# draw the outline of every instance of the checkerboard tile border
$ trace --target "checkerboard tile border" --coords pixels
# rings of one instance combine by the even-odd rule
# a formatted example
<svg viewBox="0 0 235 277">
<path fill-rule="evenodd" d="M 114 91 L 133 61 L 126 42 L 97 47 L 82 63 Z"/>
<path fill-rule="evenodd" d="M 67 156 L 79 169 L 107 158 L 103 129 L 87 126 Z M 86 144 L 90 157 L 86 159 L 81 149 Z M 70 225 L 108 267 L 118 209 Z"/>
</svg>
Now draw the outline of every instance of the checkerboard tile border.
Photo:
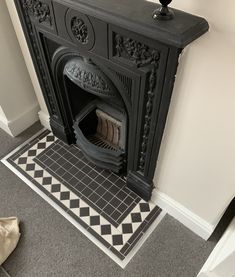
<svg viewBox="0 0 235 277">
<path fill-rule="evenodd" d="M 45 131 L 30 142 L 21 149 L 8 158 L 7 161 L 12 165 L 34 184 L 38 188 L 53 200 L 58 205 L 72 217 L 91 234 L 116 255 L 120 260 L 124 260 L 129 253 L 160 213 L 161 209 L 151 202 L 147 202 L 141 199 L 118 227 L 116 227 L 89 205 L 69 188 L 57 179 L 35 162 L 35 158 L 58 140 L 49 131 Z"/>
</svg>

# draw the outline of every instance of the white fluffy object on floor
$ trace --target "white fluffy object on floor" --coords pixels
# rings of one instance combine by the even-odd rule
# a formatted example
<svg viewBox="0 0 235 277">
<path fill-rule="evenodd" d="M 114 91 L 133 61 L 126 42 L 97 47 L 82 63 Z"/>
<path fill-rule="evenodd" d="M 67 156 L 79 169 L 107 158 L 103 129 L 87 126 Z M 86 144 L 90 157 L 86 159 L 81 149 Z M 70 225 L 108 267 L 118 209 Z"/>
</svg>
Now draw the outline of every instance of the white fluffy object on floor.
<svg viewBox="0 0 235 277">
<path fill-rule="evenodd" d="M 17 218 L 15 217 L 10 217 L 8 218 L 0 218 L 0 265 L 4 262 L 16 247 L 18 243 L 20 237 L 19 226 L 19 222 Z"/>
</svg>

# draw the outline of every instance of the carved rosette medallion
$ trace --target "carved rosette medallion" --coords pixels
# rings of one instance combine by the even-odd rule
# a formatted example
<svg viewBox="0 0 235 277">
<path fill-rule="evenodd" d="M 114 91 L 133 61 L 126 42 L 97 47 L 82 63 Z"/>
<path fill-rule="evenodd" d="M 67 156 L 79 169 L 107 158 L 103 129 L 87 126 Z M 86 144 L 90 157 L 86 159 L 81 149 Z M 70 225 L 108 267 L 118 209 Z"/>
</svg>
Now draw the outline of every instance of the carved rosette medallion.
<svg viewBox="0 0 235 277">
<path fill-rule="evenodd" d="M 74 36 L 78 41 L 79 42 L 83 44 L 87 44 L 88 42 L 88 28 L 86 24 L 85 24 L 83 20 L 77 17 L 73 17 L 71 20 L 71 30 Z"/>
<path fill-rule="evenodd" d="M 45 22 L 51 25 L 51 17 L 49 5 L 40 0 L 23 0 L 22 3 L 23 3 L 23 7 L 31 17 L 34 17 L 37 21 L 38 19 L 39 23 Z"/>
<path fill-rule="evenodd" d="M 146 155 L 149 137 L 152 115 L 154 97 L 155 93 L 154 93 L 157 81 L 157 71 L 159 64 L 160 57 L 160 53 L 158 50 L 152 49 L 146 45 L 131 38 L 125 37 L 119 34 L 115 34 L 115 47 L 117 56 L 132 61 L 137 67 L 141 67 L 148 66 L 150 69 L 150 73 L 148 79 L 148 88 L 147 92 L 144 121 L 142 139 L 141 144 L 139 161 L 138 166 L 139 171 L 144 172 L 145 165 L 146 159 Z"/>
</svg>

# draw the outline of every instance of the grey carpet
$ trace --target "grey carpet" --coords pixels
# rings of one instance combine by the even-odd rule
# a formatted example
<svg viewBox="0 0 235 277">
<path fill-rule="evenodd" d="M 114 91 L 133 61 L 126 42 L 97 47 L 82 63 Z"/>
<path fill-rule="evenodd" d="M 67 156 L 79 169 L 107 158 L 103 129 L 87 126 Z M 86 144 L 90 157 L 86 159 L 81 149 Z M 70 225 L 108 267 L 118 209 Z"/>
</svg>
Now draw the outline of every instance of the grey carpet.
<svg viewBox="0 0 235 277">
<path fill-rule="evenodd" d="M 166 216 L 125 269 L 123 270 L 101 251 L 70 223 L 25 184 L 21 180 L 2 164 L 0 164 L 0 216 L 18 216 L 21 222 L 20 226 L 22 234 L 19 244 L 17 248 L 3 265 L 4 269 L 13 277 L 40 277 L 44 276 L 73 277 L 100 277 L 133 277 L 195 277 L 210 253 L 214 247 L 213 243 L 204 241 L 170 216 Z M 40 125 L 36 124 L 17 138 L 12 138 L 0 130 L 0 156 L 3 156 L 13 149 L 40 129 Z M 3 274 L 0 268 L 0 276 Z"/>
</svg>

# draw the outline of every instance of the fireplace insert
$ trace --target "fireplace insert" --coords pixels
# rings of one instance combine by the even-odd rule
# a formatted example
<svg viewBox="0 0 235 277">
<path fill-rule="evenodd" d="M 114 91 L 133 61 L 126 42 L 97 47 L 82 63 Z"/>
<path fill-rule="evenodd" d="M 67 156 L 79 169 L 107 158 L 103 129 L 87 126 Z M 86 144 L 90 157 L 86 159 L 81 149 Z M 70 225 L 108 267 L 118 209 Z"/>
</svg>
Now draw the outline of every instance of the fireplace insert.
<svg viewBox="0 0 235 277">
<path fill-rule="evenodd" d="M 160 8 L 160 16 L 155 16 L 154 20 L 151 15 L 156 8 L 156 4 L 142 0 L 39 0 L 15 0 L 16 5 L 50 115 L 50 123 L 53 133 L 63 141 L 69 144 L 77 144 L 88 160 L 105 169 L 111 170 L 117 173 L 126 175 L 127 186 L 148 201 L 151 197 L 153 186 L 153 177 L 155 170 L 162 137 L 169 107 L 180 53 L 185 46 L 203 34 L 208 30 L 208 24 L 205 19 L 177 10 L 171 10 L 171 15 L 164 19 L 164 14 Z"/>
</svg>

